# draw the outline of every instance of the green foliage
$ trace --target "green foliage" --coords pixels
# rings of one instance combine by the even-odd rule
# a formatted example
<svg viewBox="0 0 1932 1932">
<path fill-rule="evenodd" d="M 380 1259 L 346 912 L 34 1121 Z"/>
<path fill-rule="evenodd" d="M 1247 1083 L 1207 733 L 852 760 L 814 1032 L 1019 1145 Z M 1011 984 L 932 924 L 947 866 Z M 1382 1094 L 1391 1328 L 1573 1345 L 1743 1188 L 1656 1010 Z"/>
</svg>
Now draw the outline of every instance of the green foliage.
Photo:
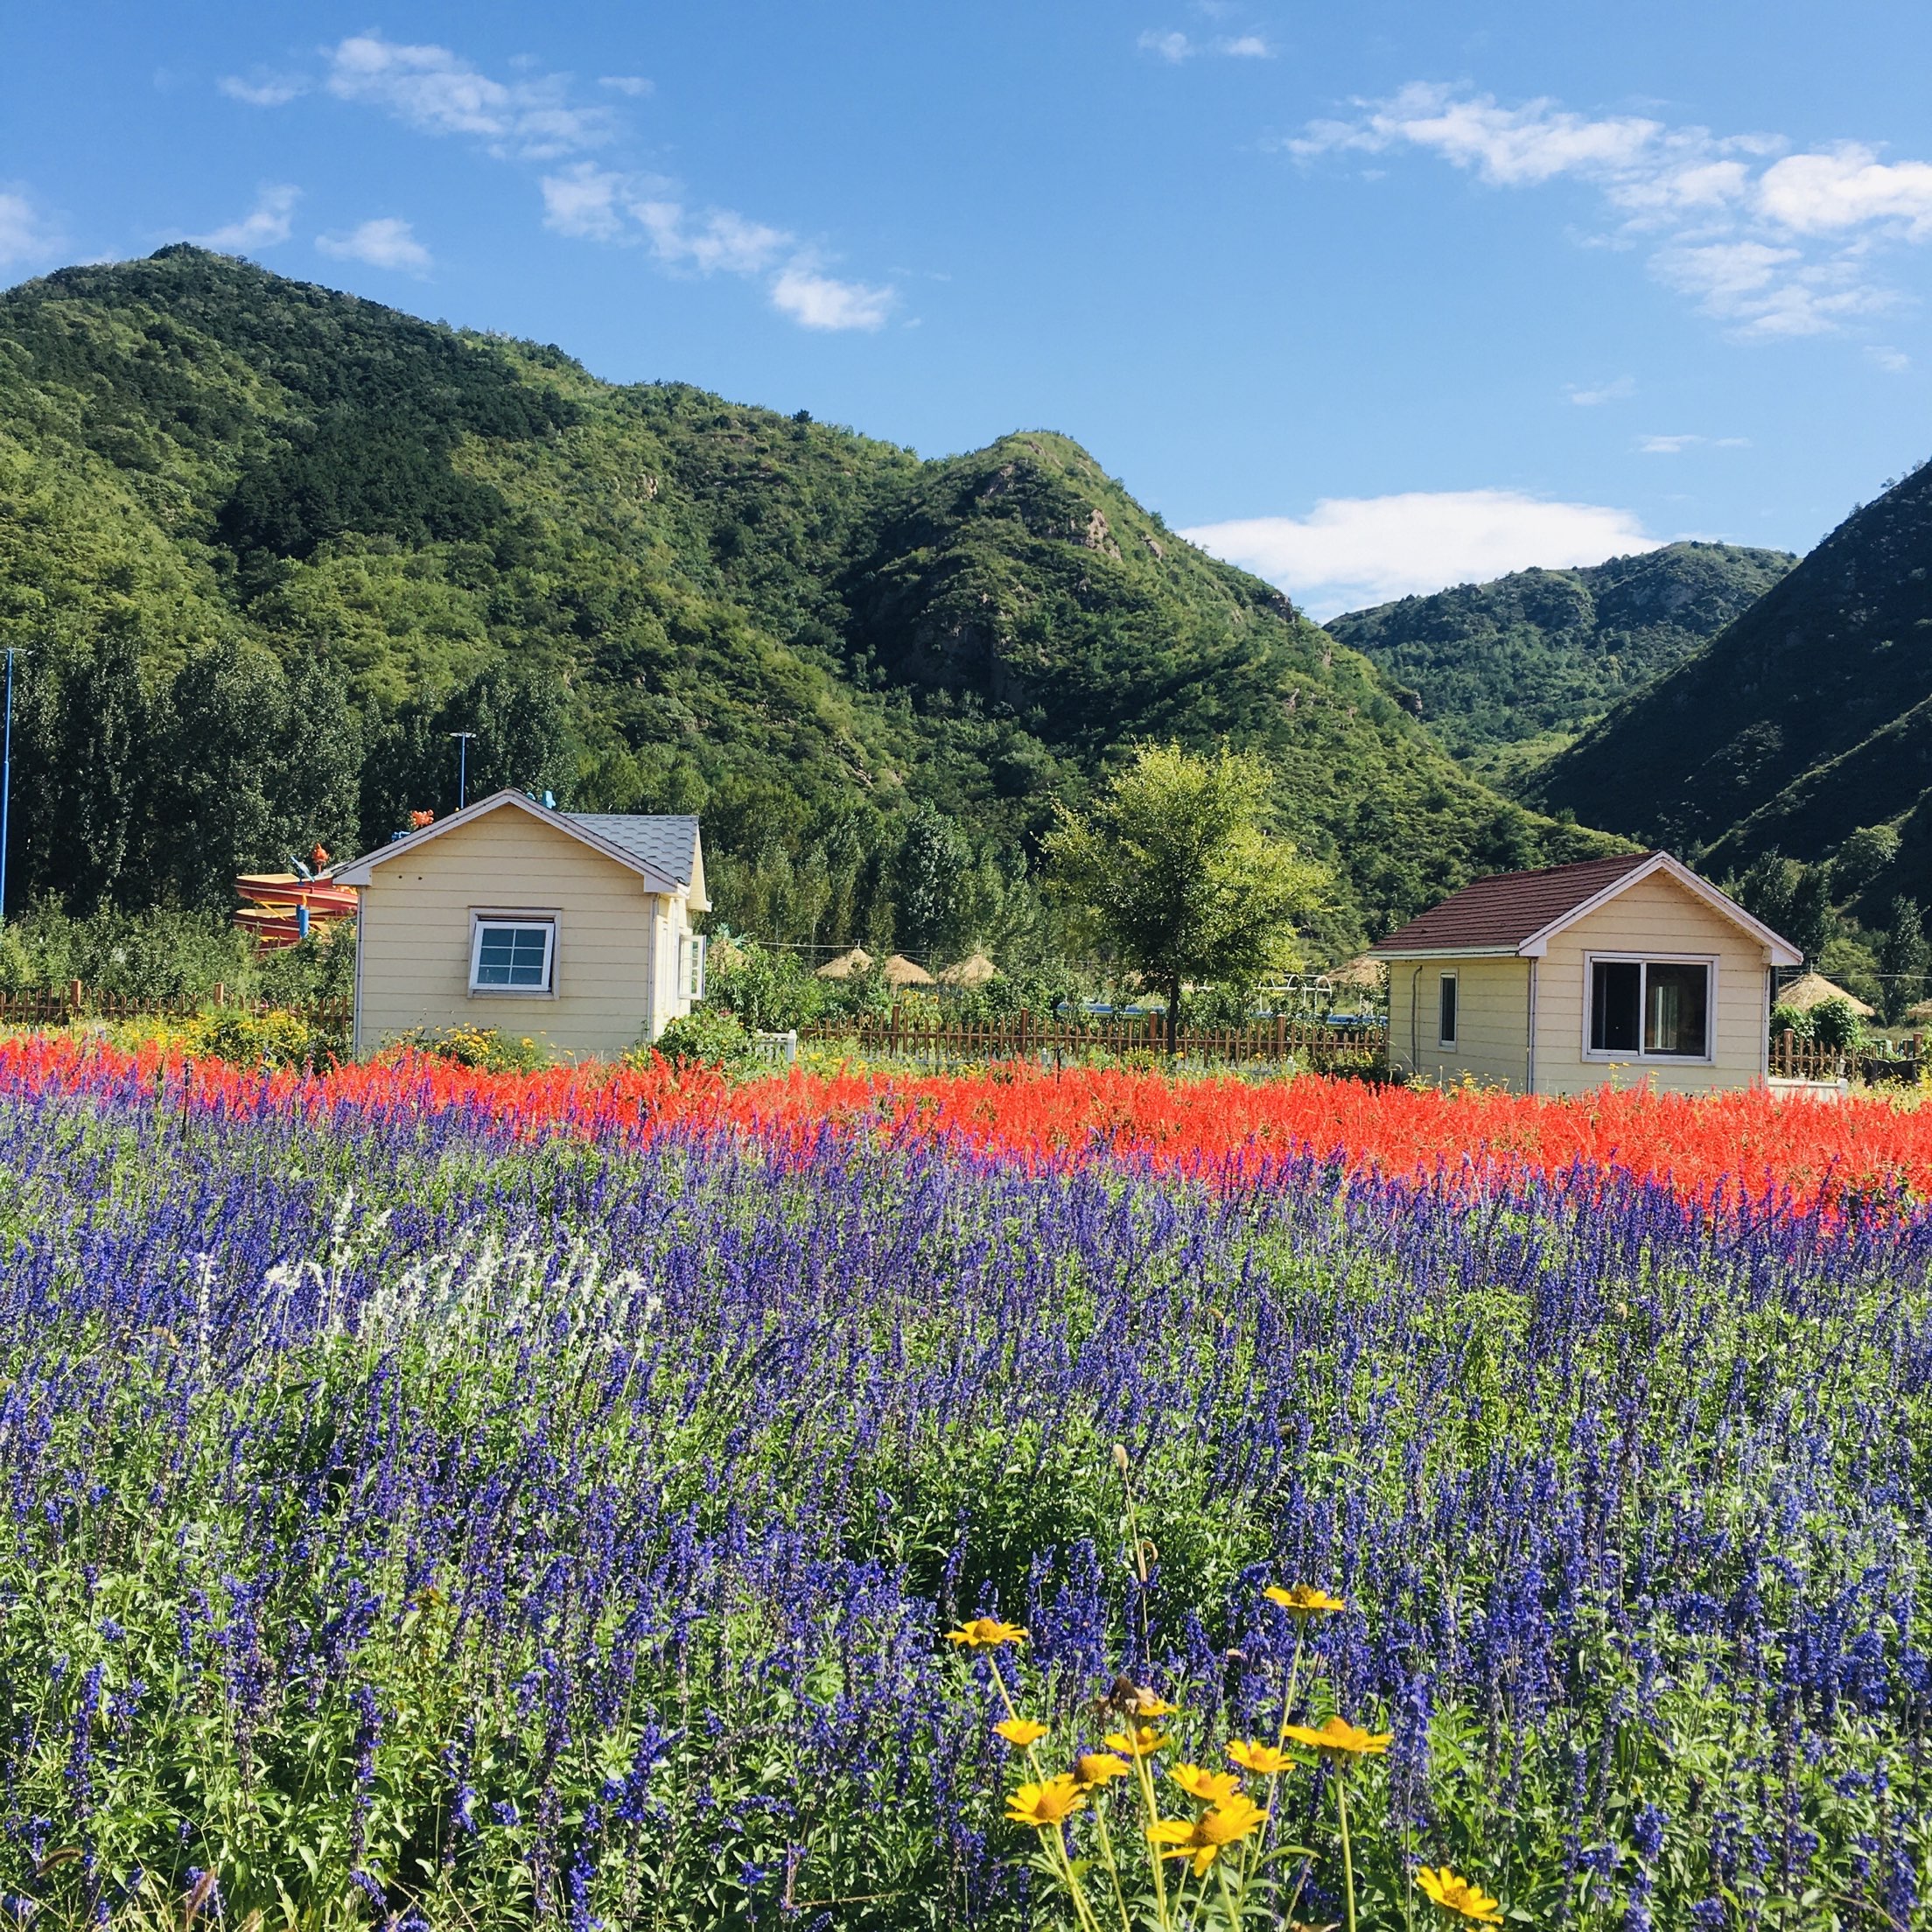
<svg viewBox="0 0 1932 1932">
<path fill-rule="evenodd" d="M 1298 925 L 1321 903 L 1332 883 L 1325 868 L 1300 859 L 1290 844 L 1269 837 L 1261 826 L 1271 788 L 1268 770 L 1258 760 L 1223 748 L 1214 759 L 1194 757 L 1172 745 L 1143 747 L 1100 796 L 1088 817 L 1067 814 L 1046 842 L 1054 885 L 1095 937 L 1166 993 L 1170 1045 L 1180 1023 L 1183 982 L 1203 977 L 1247 985 L 1299 962 Z"/>
<path fill-rule="evenodd" d="M 1892 822 L 1902 837 L 1895 856 L 1860 883 L 1879 907 L 1897 892 L 1932 898 L 1932 839 L 1926 838 L 1925 762 L 1932 734 L 1926 640 L 1932 630 L 1932 468 L 1922 466 L 1852 515 L 1775 585 L 1686 662 L 1618 710 L 1540 773 L 1528 794 L 1546 808 L 1570 808 L 1582 820 L 1682 850 L 1707 847 L 1707 864 L 1740 870 L 1768 850 L 1819 862 L 1865 830 Z"/>
<path fill-rule="evenodd" d="M 1826 1000 L 1811 1009 L 1810 1037 L 1821 1045 L 1841 1050 L 1853 1049 L 1862 1042 L 1864 1036 L 1863 1019 L 1850 1001 L 1840 997 Z"/>
<path fill-rule="evenodd" d="M 205 1012 L 188 1021 L 178 1037 L 179 1046 L 192 1057 L 212 1057 L 248 1068 L 326 1068 L 345 1058 L 347 1044 L 342 1029 L 320 1026 L 302 1013 L 275 1010 L 261 1012 L 231 1006 Z"/>
<path fill-rule="evenodd" d="M 512 1034 L 498 1029 L 461 1025 L 442 1028 L 415 1028 L 397 1037 L 391 1045 L 392 1051 L 421 1054 L 447 1060 L 459 1065 L 492 1073 L 531 1072 L 550 1063 L 549 1053 L 532 1037 Z"/>
<path fill-rule="evenodd" d="M 668 1022 L 654 1042 L 642 1041 L 627 1057 L 646 1064 L 654 1054 L 676 1067 L 707 1066 L 724 1070 L 744 1069 L 754 1063 L 756 1056 L 746 1027 L 735 1014 L 703 1006 Z"/>
<path fill-rule="evenodd" d="M 1894 897 L 1889 907 L 1887 923 L 1879 943 L 1878 962 L 1882 978 L 1881 991 L 1882 1015 L 1887 1025 L 1897 1025 L 1907 1009 L 1928 996 L 1928 969 L 1932 966 L 1932 946 L 1928 946 L 1921 906 L 1914 898 L 1903 894 Z"/>
<path fill-rule="evenodd" d="M 1587 856 L 1606 842 L 1511 807 L 1455 768 L 1369 662 L 1304 620 L 1276 591 L 1175 539 L 1071 441 L 1036 432 L 940 462 L 808 419 L 738 406 L 682 384 L 603 385 L 555 350 L 461 333 L 185 246 L 137 262 L 64 270 L 0 296 L 0 640 L 32 649 L 22 663 L 15 856 L 19 886 L 72 903 L 226 907 L 232 871 L 382 844 L 408 810 L 454 803 L 454 730 L 473 730 L 472 793 L 502 784 L 551 790 L 573 808 L 702 812 L 712 897 L 721 920 L 776 942 L 975 946 L 1035 960 L 1057 944 L 1027 875 L 1058 802 L 1078 806 L 1135 739 L 1253 750 L 1271 766 L 1274 822 L 1339 880 L 1315 942 L 1336 957 L 1481 871 Z M 920 806 L 953 822 L 962 850 L 914 847 L 958 886 L 949 904 L 897 864 Z M 900 886 L 925 896 L 898 933 Z"/>
<path fill-rule="evenodd" d="M 1419 714 L 1453 754 L 1498 775 L 1521 770 L 1528 757 L 1548 756 L 1604 714 L 1681 663 L 1777 582 L 1796 561 L 1786 553 L 1703 542 L 1682 542 L 1590 567 L 1520 571 L 1489 583 L 1462 585 L 1329 620 L 1326 628 L 1414 692 Z"/>
<path fill-rule="evenodd" d="M 962 892 L 971 860 L 966 844 L 952 820 L 927 804 L 916 809 L 905 829 L 895 864 L 896 937 L 902 949 L 926 958 L 951 948 L 960 936 Z"/>
<path fill-rule="evenodd" d="M 10 993 L 62 989 L 74 980 L 95 992 L 192 1004 L 212 1000 L 219 985 L 253 994 L 251 943 L 226 921 L 213 915 L 166 911 L 137 915 L 107 908 L 84 918 L 73 917 L 53 900 L 42 900 L 5 922 L 0 952 L 0 989 Z"/>
</svg>

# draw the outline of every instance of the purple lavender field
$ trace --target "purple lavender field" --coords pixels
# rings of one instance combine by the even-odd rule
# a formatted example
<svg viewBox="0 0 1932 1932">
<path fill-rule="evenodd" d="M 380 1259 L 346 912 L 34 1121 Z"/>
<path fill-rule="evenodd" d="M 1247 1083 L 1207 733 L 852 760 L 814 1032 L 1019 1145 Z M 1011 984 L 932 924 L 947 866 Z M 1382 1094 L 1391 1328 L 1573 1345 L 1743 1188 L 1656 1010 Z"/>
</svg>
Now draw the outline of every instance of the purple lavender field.
<svg viewBox="0 0 1932 1932">
<path fill-rule="evenodd" d="M 1513 1925 L 1600 1928 L 1916 1927 L 1928 1859 L 1932 1472 L 1932 1216 L 1913 1208 L 1862 1222 L 1711 1212 L 1607 1174 L 1497 1195 L 1348 1180 L 1307 1162 L 1226 1193 L 1099 1161 L 1047 1176 L 952 1152 L 827 1139 L 806 1158 L 724 1140 L 520 1141 L 456 1110 L 414 1121 L 188 1118 L 132 1083 L 121 1095 L 0 1099 L 0 1443 L 9 1488 L 0 1578 L 0 1886 L 18 1922 L 47 1926 L 1015 1928 L 1072 1923 L 1004 1804 L 1017 1773 L 985 1659 L 942 1641 L 960 1618 L 998 1613 L 1031 1632 L 1000 1666 L 1060 1756 L 1097 1748 L 1118 1672 L 1172 1701 L 1172 1754 L 1209 1763 L 1227 1740 L 1338 1712 L 1393 1740 L 1353 1776 L 1356 1910 L 1365 1928 L 1449 1922 L 1414 1886 L 1420 1865 L 1474 1874 Z M 1314 1761 L 1282 1777 L 1266 1841 L 1288 1844 L 1246 1923 L 1343 1916 L 1328 1780 Z M 1301 1581 L 1348 1601 L 1307 1629 L 1293 1712 L 1281 1707 L 1298 1627 L 1262 1590 Z M 1091 1807 L 1067 1842 L 1090 1856 Z"/>
</svg>

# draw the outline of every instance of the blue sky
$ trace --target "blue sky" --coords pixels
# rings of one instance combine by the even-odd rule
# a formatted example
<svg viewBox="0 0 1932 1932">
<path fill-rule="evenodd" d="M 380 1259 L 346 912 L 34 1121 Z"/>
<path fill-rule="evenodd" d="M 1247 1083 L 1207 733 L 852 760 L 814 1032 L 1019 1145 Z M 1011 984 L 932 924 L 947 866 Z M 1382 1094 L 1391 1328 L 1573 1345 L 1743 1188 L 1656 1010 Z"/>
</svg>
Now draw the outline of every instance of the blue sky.
<svg viewBox="0 0 1932 1932">
<path fill-rule="evenodd" d="M 1803 549 L 1931 448 L 1926 298 L 1932 293 L 1932 7 L 1900 1 L 1581 4 L 1056 3 L 488 5 L 71 4 L 10 9 L 0 79 L 0 281 L 80 259 L 130 257 L 186 235 L 426 315 L 558 343 L 609 380 L 681 379 L 942 453 L 1031 426 L 1066 430 L 1172 524 L 1279 581 L 1319 613 L 1534 563 L 1585 562 L 1681 535 Z"/>
</svg>

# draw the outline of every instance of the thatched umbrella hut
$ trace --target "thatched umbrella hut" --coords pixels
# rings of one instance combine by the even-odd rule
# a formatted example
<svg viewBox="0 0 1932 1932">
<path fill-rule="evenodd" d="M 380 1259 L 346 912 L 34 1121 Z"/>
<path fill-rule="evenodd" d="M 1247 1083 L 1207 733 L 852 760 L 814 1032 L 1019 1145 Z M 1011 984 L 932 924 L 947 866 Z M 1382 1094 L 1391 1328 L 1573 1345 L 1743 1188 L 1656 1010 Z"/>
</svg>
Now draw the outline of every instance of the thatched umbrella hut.
<svg viewBox="0 0 1932 1932">
<path fill-rule="evenodd" d="M 1875 1009 L 1820 974 L 1813 970 L 1776 990 L 1773 1004 L 1800 1012 L 1807 1012 L 1833 1000 L 1845 1001 L 1860 1018 L 1872 1018 Z"/>
<path fill-rule="evenodd" d="M 984 952 L 976 951 L 967 959 L 945 968 L 937 976 L 940 984 L 956 987 L 971 989 L 984 985 L 997 976 L 997 970 L 992 962 Z"/>
<path fill-rule="evenodd" d="M 837 956 L 816 970 L 816 976 L 835 981 L 844 981 L 869 970 L 872 963 L 871 957 L 860 948 L 855 947 L 844 953 Z"/>
<path fill-rule="evenodd" d="M 910 986 L 934 984 L 932 975 L 902 955 L 893 954 L 886 962 L 881 970 L 881 976 L 886 985 L 896 990 Z"/>
</svg>

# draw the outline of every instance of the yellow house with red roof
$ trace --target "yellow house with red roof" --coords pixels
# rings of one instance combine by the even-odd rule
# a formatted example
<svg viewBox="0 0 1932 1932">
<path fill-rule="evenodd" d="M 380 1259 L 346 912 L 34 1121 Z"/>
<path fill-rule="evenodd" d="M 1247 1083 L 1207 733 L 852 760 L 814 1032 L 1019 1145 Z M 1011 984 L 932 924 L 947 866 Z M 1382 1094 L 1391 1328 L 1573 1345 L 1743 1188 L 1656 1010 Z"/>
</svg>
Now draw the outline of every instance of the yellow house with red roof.
<svg viewBox="0 0 1932 1932">
<path fill-rule="evenodd" d="M 1773 970 L 1801 963 L 1800 950 L 1667 852 L 1653 850 L 1478 879 L 1375 945 L 1368 955 L 1390 966 L 1390 1069 L 1429 1083 L 1472 1080 L 1530 1094 L 1575 1094 L 1613 1082 L 1690 1094 L 1761 1085 L 1767 1079 Z"/>
</svg>

